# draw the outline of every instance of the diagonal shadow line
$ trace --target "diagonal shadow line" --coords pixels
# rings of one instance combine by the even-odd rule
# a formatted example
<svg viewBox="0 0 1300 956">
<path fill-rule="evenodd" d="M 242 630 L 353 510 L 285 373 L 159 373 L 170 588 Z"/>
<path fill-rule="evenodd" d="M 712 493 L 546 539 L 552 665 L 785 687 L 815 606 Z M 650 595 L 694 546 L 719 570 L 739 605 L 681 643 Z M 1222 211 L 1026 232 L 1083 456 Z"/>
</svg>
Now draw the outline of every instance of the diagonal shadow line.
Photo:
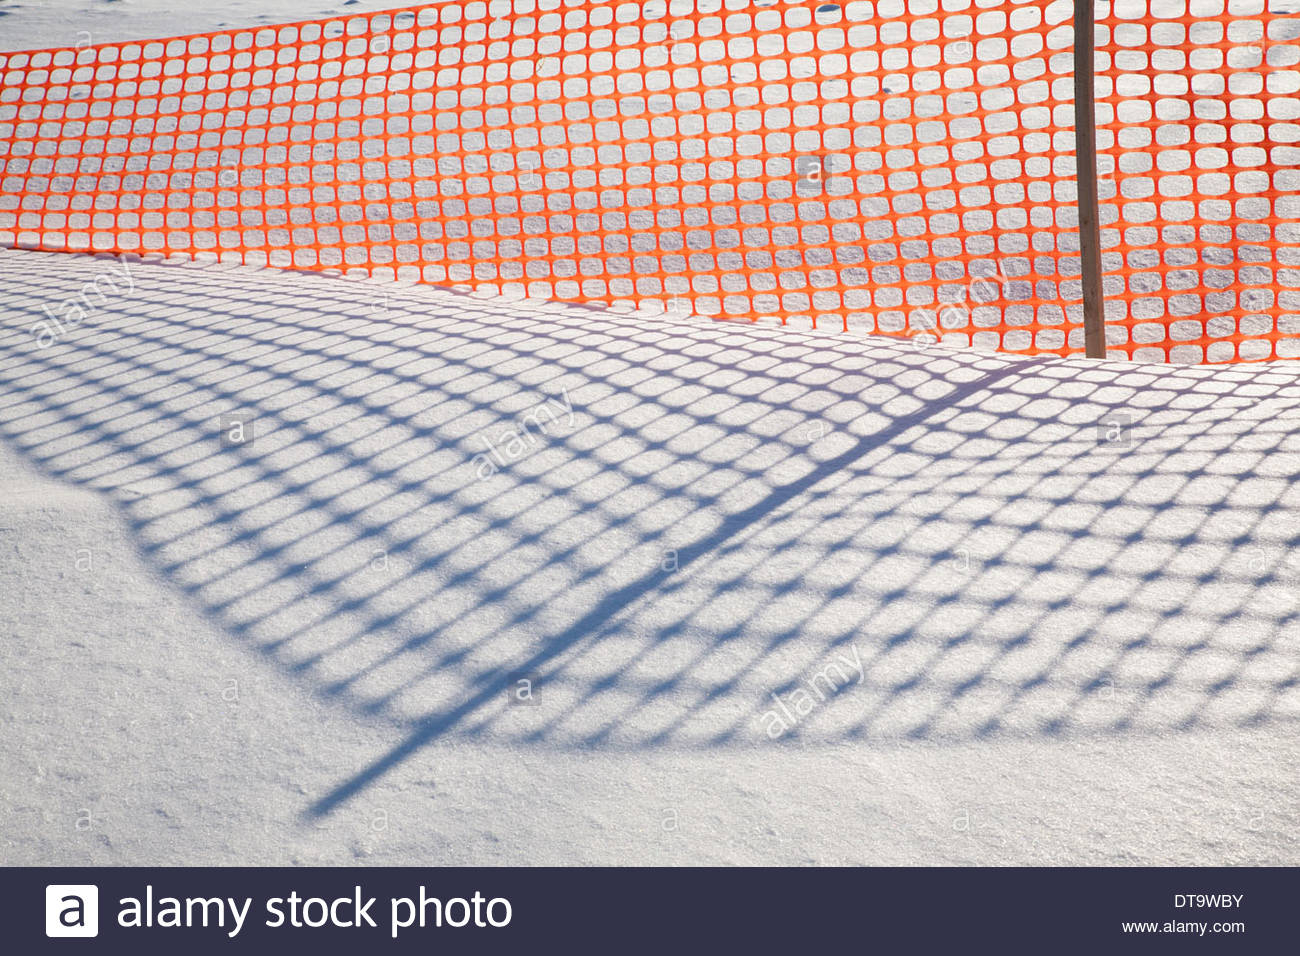
<svg viewBox="0 0 1300 956">
<path fill-rule="evenodd" d="M 600 635 L 602 628 L 639 598 L 662 585 L 664 581 L 708 553 L 714 552 L 747 528 L 826 479 L 938 413 L 952 407 L 996 382 L 1037 362 L 1032 359 L 1010 363 L 954 388 L 948 395 L 933 399 L 911 414 L 899 418 L 881 430 L 860 439 L 840 455 L 822 462 L 801 478 L 773 489 L 766 497 L 739 512 L 725 517 L 717 529 L 688 547 L 679 548 L 677 568 L 669 570 L 659 566 L 646 575 L 615 590 L 526 661 L 512 669 L 520 672 L 539 671 L 543 665 L 587 638 Z M 454 708 L 425 717 L 403 741 L 311 805 L 305 813 L 310 819 L 325 816 L 502 692 L 507 686 L 506 679 L 485 682 L 476 694 Z"/>
</svg>

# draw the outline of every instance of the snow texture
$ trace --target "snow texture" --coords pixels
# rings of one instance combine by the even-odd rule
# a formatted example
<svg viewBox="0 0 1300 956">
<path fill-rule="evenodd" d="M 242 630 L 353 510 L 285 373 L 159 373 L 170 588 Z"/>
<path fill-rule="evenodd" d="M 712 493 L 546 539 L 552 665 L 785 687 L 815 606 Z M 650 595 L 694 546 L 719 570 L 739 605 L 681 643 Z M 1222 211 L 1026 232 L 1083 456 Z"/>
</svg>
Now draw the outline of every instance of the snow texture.
<svg viewBox="0 0 1300 956">
<path fill-rule="evenodd" d="M 7 863 L 509 863 L 1295 863 L 1299 635 L 1296 543 L 1300 538 L 1300 378 L 1292 367 L 1194 368 L 1020 358 L 687 317 L 654 317 L 271 270 L 8 251 L 0 255 L 0 402 L 4 623 L 4 858 Z M 511 703 L 520 673 L 533 677 L 533 705 Z"/>
</svg>

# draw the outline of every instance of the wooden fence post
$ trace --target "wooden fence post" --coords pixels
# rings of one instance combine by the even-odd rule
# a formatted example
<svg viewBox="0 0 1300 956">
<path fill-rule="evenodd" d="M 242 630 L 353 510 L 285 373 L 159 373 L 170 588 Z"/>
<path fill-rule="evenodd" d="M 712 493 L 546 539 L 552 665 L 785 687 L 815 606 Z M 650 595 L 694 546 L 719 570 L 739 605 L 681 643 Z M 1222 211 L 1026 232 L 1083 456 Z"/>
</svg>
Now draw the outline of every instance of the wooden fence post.
<svg viewBox="0 0 1300 956">
<path fill-rule="evenodd" d="M 1106 358 L 1100 243 L 1094 89 L 1094 0 L 1075 0 L 1074 25 L 1074 80 L 1078 215 L 1086 356 L 1093 358 Z"/>
</svg>

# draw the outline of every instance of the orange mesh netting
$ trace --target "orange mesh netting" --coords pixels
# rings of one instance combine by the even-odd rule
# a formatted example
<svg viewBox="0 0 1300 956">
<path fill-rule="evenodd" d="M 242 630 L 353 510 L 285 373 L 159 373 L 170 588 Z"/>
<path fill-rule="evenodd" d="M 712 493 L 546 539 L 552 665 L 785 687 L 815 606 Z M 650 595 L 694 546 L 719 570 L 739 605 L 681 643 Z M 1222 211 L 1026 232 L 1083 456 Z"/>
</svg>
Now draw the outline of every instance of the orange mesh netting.
<svg viewBox="0 0 1300 956">
<path fill-rule="evenodd" d="M 1103 237 L 1108 339 L 1131 357 L 1219 361 L 1300 357 L 1300 98 L 1300 4 L 1292 1 L 1296 14 L 1268 13 L 1263 0 L 1174 0 L 1131 3 L 1118 2 L 1097 29 L 1098 141 L 1103 223 L 1113 226 Z"/>
<path fill-rule="evenodd" d="M 0 55 L 0 243 L 45 249 L 211 255 L 252 263 L 469 284 L 511 294 L 672 309 L 730 318 L 764 317 L 1041 355 L 1083 351 L 1075 186 L 1071 1 L 901 0 L 823 4 L 792 0 L 493 0 L 454 3 L 172 39 Z M 1098 131 L 1110 349 L 1135 358 L 1212 361 L 1300 356 L 1296 130 L 1300 19 L 1267 13 L 1263 0 L 1243 0 L 1225 12 L 1223 0 L 1135 0 L 1098 6 Z"/>
</svg>

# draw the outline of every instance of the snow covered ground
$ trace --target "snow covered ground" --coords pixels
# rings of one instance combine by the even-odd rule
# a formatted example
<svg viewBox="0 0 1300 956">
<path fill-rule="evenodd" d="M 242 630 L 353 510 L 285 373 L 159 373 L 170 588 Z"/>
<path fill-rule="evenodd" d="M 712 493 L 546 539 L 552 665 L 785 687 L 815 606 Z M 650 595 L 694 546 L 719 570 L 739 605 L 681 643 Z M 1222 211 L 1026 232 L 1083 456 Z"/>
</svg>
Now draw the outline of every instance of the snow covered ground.
<svg viewBox="0 0 1300 956">
<path fill-rule="evenodd" d="M 271 270 L 0 250 L 0 864 L 549 863 L 1299 863 L 1300 679 L 1300 436 L 1300 375 L 1293 367 L 1193 368 L 1010 358 L 838 334 L 596 310 Z M 100 4 L 0 4 L 0 44 L 14 48 L 163 35 L 385 7 L 385 3 L 176 5 L 127 0 Z"/>
<path fill-rule="evenodd" d="M 530 862 L 1296 863 L 1300 540 L 1300 376 L 1292 367 L 1204 369 L 1025 360 L 815 332 L 619 314 L 296 273 L 9 251 L 0 256 L 0 488 L 4 654 L 3 861 L 10 863 Z M 534 680 L 532 705 L 510 702 L 521 672 Z"/>
</svg>

